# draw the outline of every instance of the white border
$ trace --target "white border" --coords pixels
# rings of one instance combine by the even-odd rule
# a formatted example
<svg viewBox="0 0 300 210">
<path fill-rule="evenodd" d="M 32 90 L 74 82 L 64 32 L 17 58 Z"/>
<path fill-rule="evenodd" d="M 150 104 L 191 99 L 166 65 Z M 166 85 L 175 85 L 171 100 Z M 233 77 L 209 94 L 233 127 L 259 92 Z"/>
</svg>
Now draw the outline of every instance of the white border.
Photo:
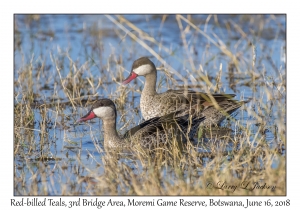
<svg viewBox="0 0 300 210">
<path fill-rule="evenodd" d="M 254 0 L 245 2 L 240 0 L 230 1 L 193 1 L 189 0 L 181 1 L 159 1 L 155 0 L 149 1 L 133 0 L 119 1 L 112 0 L 106 1 L 59 1 L 55 0 L 49 1 L 31 0 L 33 1 L 15 0 L 1 4 L 1 36 L 0 40 L 1 46 L 0 88 L 1 92 L 1 137 L 1 175 L 0 184 L 1 188 L 0 203 L 5 209 L 10 209 L 10 199 L 13 198 L 13 160 L 12 156 L 13 150 L 13 46 L 13 13 L 105 13 L 107 14 L 114 13 L 202 13 L 206 14 L 213 13 L 224 13 L 228 14 L 233 13 L 287 13 L 287 76 L 288 87 L 287 112 L 288 125 L 287 132 L 287 156 L 288 160 L 287 167 L 287 197 L 251 197 L 248 199 L 257 200 L 264 200 L 268 199 L 277 200 L 291 199 L 292 207 L 300 206 L 300 200 L 297 192 L 300 190 L 298 176 L 300 172 L 299 169 L 298 151 L 300 142 L 297 131 L 300 117 L 299 112 L 299 89 L 296 87 L 300 80 L 299 57 L 300 52 L 299 39 L 299 17 L 298 4 L 293 4 L 294 1 L 285 2 L 277 0 L 270 0 L 260 1 Z M 244 200 L 248 197 L 220 197 L 223 200 Z M 118 197 L 118 200 L 125 200 L 133 197 Z M 208 200 L 210 197 L 197 197 L 200 200 Z M 64 197 L 65 200 L 72 200 L 77 197 Z M 169 200 L 179 199 L 175 197 L 164 197 Z M 190 199 L 195 200 L 196 197 L 184 197 L 186 199 Z M 101 197 L 104 199 L 109 199 L 109 197 Z M 33 209 L 30 207 L 22 207 L 28 209 Z M 57 207 L 54 209 L 67 209 Z M 138 200 L 142 197 L 134 197 Z M 172 209 L 181 207 L 171 207 Z M 213 197 L 215 200 L 219 197 Z"/>
</svg>

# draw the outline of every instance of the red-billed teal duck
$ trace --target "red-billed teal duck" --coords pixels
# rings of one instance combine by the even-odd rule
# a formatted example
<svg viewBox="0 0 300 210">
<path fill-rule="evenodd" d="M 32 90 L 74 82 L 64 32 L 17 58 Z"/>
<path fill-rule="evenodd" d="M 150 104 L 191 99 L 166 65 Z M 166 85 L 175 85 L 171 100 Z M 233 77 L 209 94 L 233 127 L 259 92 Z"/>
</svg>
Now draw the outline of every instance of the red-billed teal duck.
<svg viewBox="0 0 300 210">
<path fill-rule="evenodd" d="M 191 107 L 197 110 L 194 114 L 202 116 L 204 115 L 206 119 L 200 124 L 205 126 L 212 125 L 219 125 L 227 116 L 231 114 L 244 104 L 245 101 L 240 102 L 233 99 L 234 94 L 209 94 L 201 92 L 196 92 L 192 90 L 183 89 L 181 90 L 169 90 L 163 93 L 157 93 L 156 89 L 157 69 L 151 60 L 146 57 L 141 57 L 133 62 L 130 75 L 123 82 L 123 84 L 127 84 L 138 76 L 145 76 L 145 81 L 144 88 L 141 95 L 140 103 L 140 107 L 143 118 L 146 120 L 156 117 L 160 117 L 179 110 L 189 110 Z"/>
<path fill-rule="evenodd" d="M 177 113 L 173 113 L 166 115 L 162 117 L 156 117 L 146 121 L 133 128 L 129 130 L 121 137 L 119 135 L 116 129 L 116 120 L 117 114 L 115 104 L 109 99 L 100 99 L 95 102 L 88 113 L 77 121 L 78 122 L 86 121 L 98 117 L 103 121 L 104 141 L 104 146 L 109 148 L 124 147 L 132 146 L 139 143 L 141 147 L 149 149 L 164 145 L 168 139 L 174 137 L 181 140 L 182 141 L 186 141 L 186 137 L 191 138 L 193 137 L 199 125 L 206 117 L 199 118 L 198 116 L 197 120 L 191 118 L 189 114 L 180 117 L 176 117 Z"/>
</svg>

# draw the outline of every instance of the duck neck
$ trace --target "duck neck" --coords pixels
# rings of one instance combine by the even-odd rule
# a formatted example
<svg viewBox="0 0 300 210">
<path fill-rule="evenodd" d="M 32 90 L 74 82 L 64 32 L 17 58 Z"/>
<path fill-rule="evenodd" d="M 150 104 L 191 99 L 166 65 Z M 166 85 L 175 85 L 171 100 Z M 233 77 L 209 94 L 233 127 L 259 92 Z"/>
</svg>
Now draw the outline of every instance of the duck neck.
<svg viewBox="0 0 300 210">
<path fill-rule="evenodd" d="M 156 95 L 157 94 L 156 89 L 156 83 L 157 75 L 157 71 L 155 71 L 157 70 L 153 71 L 145 76 L 145 81 L 144 90 L 143 88 L 142 94 L 152 95 Z"/>
<path fill-rule="evenodd" d="M 112 119 L 107 119 L 103 120 L 104 139 L 104 144 L 110 147 L 117 147 L 121 145 L 122 144 L 122 140 L 119 136 L 116 129 L 116 119 L 114 118 Z"/>
</svg>

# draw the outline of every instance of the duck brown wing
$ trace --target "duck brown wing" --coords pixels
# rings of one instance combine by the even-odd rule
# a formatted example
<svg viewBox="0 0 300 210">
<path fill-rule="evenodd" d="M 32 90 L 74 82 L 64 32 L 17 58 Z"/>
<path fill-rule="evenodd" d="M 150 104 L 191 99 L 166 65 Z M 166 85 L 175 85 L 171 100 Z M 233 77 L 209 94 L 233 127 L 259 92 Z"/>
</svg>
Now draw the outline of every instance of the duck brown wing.
<svg viewBox="0 0 300 210">
<path fill-rule="evenodd" d="M 135 127 L 129 130 L 124 134 L 123 138 L 129 138 L 134 135 L 139 135 L 140 138 L 146 137 L 161 132 L 165 132 L 167 128 L 168 129 L 173 128 L 175 129 L 179 127 L 183 128 L 183 131 L 190 123 L 193 125 L 197 124 L 198 125 L 206 118 L 204 117 L 194 117 L 190 120 L 190 115 L 188 114 L 178 117 L 177 116 L 183 111 L 178 111 L 163 116 L 161 117 L 156 117 L 146 121 Z"/>
<path fill-rule="evenodd" d="M 134 135 L 138 132 L 145 127 L 150 125 L 157 124 L 159 121 L 161 117 L 157 117 L 153 118 L 149 120 L 145 121 L 142 123 L 134 127 L 127 131 L 126 132 L 123 136 L 123 138 L 127 138 Z"/>
<path fill-rule="evenodd" d="M 200 101 L 202 103 L 206 101 L 211 102 L 211 97 L 212 97 L 218 102 L 226 100 L 231 100 L 237 95 L 233 94 L 212 94 L 210 95 L 206 93 L 202 92 L 198 92 L 191 90 L 177 90 L 173 93 L 184 95 L 186 99 L 194 104 Z"/>
<path fill-rule="evenodd" d="M 144 132 L 150 134 L 152 134 L 158 130 L 162 130 L 163 129 L 163 125 L 162 123 L 170 122 L 170 121 L 174 120 L 175 116 L 178 112 L 174 112 L 172 113 L 171 113 L 161 117 L 155 117 L 149 120 L 147 120 L 140 124 L 132 128 L 126 132 L 123 136 L 123 138 L 127 138 L 136 134 L 140 132 Z"/>
<path fill-rule="evenodd" d="M 182 92 L 170 90 L 167 91 L 158 95 L 157 99 L 160 101 L 161 107 L 160 106 L 162 113 L 172 113 L 182 109 L 186 109 L 190 105 L 190 101 L 188 97 L 188 95 L 182 94 Z"/>
<path fill-rule="evenodd" d="M 234 100 L 235 94 L 215 94 L 209 95 L 205 93 L 201 92 L 197 92 L 192 90 L 169 90 L 164 93 L 160 94 L 159 93 L 159 97 L 161 104 L 163 104 L 162 110 L 164 113 L 168 113 L 189 108 L 190 107 L 195 107 L 198 111 L 202 110 L 207 107 L 212 106 L 214 105 L 211 97 L 213 97 L 216 102 L 219 103 L 225 101 L 229 101 Z"/>
</svg>

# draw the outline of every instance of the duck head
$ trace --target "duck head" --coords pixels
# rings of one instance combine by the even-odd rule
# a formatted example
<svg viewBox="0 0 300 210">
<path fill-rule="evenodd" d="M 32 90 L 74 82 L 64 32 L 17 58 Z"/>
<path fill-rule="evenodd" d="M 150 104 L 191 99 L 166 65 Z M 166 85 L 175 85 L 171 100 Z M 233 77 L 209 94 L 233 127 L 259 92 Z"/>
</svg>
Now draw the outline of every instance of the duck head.
<svg viewBox="0 0 300 210">
<path fill-rule="evenodd" d="M 101 100 L 97 100 L 92 106 L 89 112 L 84 116 L 80 118 L 76 123 L 85 121 L 90 120 L 97 117 L 103 119 L 101 120 L 116 118 L 116 111 L 115 104 L 109 99 L 99 99 Z"/>
<path fill-rule="evenodd" d="M 148 74 L 152 73 L 156 71 L 156 68 L 152 61 L 146 57 L 142 57 L 134 61 L 134 63 L 133 63 L 130 75 L 121 83 L 123 84 L 127 84 L 134 79 L 139 76 L 145 76 Z"/>
</svg>

